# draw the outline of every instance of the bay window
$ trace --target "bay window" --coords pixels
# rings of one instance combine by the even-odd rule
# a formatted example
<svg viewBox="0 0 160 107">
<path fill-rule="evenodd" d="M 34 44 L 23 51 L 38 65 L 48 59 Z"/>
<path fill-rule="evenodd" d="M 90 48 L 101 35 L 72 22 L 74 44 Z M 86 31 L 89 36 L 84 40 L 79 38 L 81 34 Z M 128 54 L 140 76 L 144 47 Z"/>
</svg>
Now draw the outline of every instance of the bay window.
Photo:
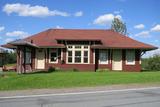
<svg viewBox="0 0 160 107">
<path fill-rule="evenodd" d="M 81 64 L 85 63 L 89 63 L 89 46 L 87 45 L 68 45 L 67 48 L 68 46 L 67 50 L 68 48 L 67 55 L 67 62 L 70 63 L 74 63 L 77 64 L 75 63 L 79 64 L 81 63 Z"/>
</svg>

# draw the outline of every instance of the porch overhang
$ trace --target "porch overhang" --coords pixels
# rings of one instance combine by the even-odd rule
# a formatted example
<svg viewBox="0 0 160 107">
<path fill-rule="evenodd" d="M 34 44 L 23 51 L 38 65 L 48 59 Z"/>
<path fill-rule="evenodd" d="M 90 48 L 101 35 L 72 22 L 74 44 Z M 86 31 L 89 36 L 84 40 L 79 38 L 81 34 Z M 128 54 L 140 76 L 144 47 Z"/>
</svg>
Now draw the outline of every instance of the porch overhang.
<svg viewBox="0 0 160 107">
<path fill-rule="evenodd" d="M 13 41 L 7 44 L 9 44 L 15 46 L 26 46 L 38 48 L 38 46 L 37 45 L 27 41 L 21 40 L 15 40 L 17 41 Z"/>
<path fill-rule="evenodd" d="M 148 51 L 158 49 L 158 47 L 130 47 L 126 46 L 122 47 L 114 47 L 101 45 L 92 45 L 91 48 L 94 49 L 139 49 L 143 51 Z"/>
</svg>

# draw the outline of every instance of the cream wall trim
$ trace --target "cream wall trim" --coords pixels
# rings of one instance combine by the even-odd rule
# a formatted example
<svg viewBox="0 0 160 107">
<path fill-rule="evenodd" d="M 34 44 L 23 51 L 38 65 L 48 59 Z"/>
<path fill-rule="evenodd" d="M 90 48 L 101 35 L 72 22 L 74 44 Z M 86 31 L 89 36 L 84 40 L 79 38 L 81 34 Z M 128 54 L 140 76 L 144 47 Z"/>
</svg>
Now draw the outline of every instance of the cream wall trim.
<svg viewBox="0 0 160 107">
<path fill-rule="evenodd" d="M 90 64 L 90 46 L 88 45 L 67 45 L 67 49 L 66 53 L 67 51 L 66 56 L 66 63 L 69 64 Z M 81 51 L 81 63 L 75 63 L 75 56 L 74 58 L 75 54 L 75 51 Z M 88 63 L 84 63 L 84 51 L 88 51 Z M 72 63 L 68 62 L 68 51 L 72 51 Z M 81 46 L 81 48 L 74 48 L 77 46 Z M 88 46 L 88 48 L 86 49 L 83 47 Z M 72 48 L 68 48 L 71 46 L 72 46 Z"/>
<path fill-rule="evenodd" d="M 61 49 L 61 62 L 63 59 L 63 49 Z"/>
<path fill-rule="evenodd" d="M 95 64 L 95 49 L 93 49 L 93 64 Z"/>
</svg>

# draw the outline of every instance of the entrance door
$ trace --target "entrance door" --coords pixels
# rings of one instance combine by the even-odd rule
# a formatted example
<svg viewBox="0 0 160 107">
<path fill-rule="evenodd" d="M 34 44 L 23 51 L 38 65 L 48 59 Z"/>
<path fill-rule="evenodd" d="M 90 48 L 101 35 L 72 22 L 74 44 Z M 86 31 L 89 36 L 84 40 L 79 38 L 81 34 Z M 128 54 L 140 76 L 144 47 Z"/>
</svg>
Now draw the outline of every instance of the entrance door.
<svg viewBox="0 0 160 107">
<path fill-rule="evenodd" d="M 37 63 L 36 66 L 37 69 L 44 69 L 45 67 L 45 53 L 44 49 L 37 49 L 36 52 Z"/>
<path fill-rule="evenodd" d="M 112 66 L 112 70 L 122 70 L 122 50 L 113 50 L 113 55 Z"/>
</svg>

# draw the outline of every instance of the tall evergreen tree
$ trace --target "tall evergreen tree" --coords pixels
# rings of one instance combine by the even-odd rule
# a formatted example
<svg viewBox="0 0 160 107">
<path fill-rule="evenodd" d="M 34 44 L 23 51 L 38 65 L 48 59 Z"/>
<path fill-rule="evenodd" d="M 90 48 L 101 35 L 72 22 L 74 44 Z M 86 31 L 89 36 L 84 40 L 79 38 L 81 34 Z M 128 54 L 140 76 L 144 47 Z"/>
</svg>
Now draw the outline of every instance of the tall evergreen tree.
<svg viewBox="0 0 160 107">
<path fill-rule="evenodd" d="M 126 35 L 127 33 L 127 31 L 126 24 L 121 21 L 120 19 L 115 17 L 113 21 L 112 20 L 111 29 L 112 29 L 116 32 L 120 33 L 121 34 Z"/>
</svg>

